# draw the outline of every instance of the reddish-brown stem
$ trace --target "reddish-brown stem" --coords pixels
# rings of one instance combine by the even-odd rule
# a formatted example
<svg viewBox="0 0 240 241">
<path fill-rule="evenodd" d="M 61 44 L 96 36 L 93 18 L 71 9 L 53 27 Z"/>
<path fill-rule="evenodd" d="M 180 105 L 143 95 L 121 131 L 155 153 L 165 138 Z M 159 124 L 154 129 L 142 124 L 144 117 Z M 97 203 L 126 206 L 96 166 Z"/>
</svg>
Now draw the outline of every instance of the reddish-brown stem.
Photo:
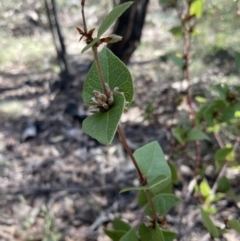
<svg viewBox="0 0 240 241">
<path fill-rule="evenodd" d="M 82 11 L 81 9 L 82 14 L 83 24 L 84 29 L 84 33 L 87 34 L 87 27 L 85 17 L 84 7 L 85 5 L 85 0 L 83 0 L 81 1 Z"/>
<path fill-rule="evenodd" d="M 104 91 L 104 93 L 108 98 L 110 97 L 106 87 L 105 84 L 103 75 L 101 67 L 99 58 L 97 50 L 97 48 L 98 47 L 94 46 L 92 48 L 94 54 L 94 58 L 96 63 L 96 65 L 98 72 L 102 87 Z"/>
<path fill-rule="evenodd" d="M 138 176 L 139 176 L 139 180 L 142 186 L 147 184 L 147 180 L 146 178 L 141 171 L 137 163 L 135 158 L 134 157 L 132 152 L 128 145 L 125 137 L 119 125 L 117 129 L 122 142 L 133 163 L 137 172 Z M 108 98 L 109 96 L 107 95 L 109 95 L 105 85 L 104 79 L 101 67 L 100 62 L 98 55 L 97 48 L 98 47 L 94 46 L 92 48 L 94 54 L 94 58 L 96 63 L 96 65 L 101 83 L 102 86 L 105 94 Z"/>
<path fill-rule="evenodd" d="M 220 147 L 220 148 L 224 148 L 225 145 L 224 144 L 221 138 L 218 133 L 214 132 L 214 136 L 217 142 Z"/>
<path fill-rule="evenodd" d="M 146 194 L 151 210 L 152 208 L 153 216 L 153 220 L 155 224 L 158 220 L 158 218 L 156 210 L 153 203 L 152 198 L 150 194 L 149 190 L 146 190 Z"/>
<path fill-rule="evenodd" d="M 188 98 L 188 102 L 190 109 L 190 118 L 193 119 L 195 115 L 193 107 L 192 95 L 190 79 L 189 62 L 190 64 L 190 55 L 191 43 L 190 32 L 189 27 L 187 22 L 185 23 L 184 24 L 184 60 L 185 60 L 183 72 L 184 78 L 187 82 L 188 84 L 187 88 Z"/>
<path fill-rule="evenodd" d="M 138 175 L 140 183 L 143 186 L 147 184 L 147 179 L 144 175 L 140 169 L 138 164 L 131 150 L 121 129 L 119 125 L 118 124 L 117 130 L 124 147 L 126 147 L 125 148 L 133 163 Z M 101 67 L 97 49 L 97 46 L 93 46 L 92 49 L 94 54 L 94 58 L 96 63 L 96 68 L 97 66 L 98 73 L 102 87 L 106 96 L 109 97 L 109 94 L 105 85 L 104 79 Z M 146 190 L 146 194 L 148 199 L 148 201 L 153 213 L 153 217 L 154 223 L 158 221 L 157 213 L 154 206 L 149 190 Z M 82 10 L 82 14 L 84 29 L 85 34 L 87 34 L 87 29 L 84 12 L 84 8 L 85 0 L 81 0 Z"/>
<path fill-rule="evenodd" d="M 147 184 L 147 180 L 146 178 L 141 171 L 135 158 L 133 155 L 133 154 L 130 148 L 129 147 L 125 137 L 119 125 L 118 126 L 117 130 L 121 140 L 124 146 L 132 161 L 134 165 L 136 170 L 139 177 L 139 180 L 142 186 Z"/>
<path fill-rule="evenodd" d="M 187 82 L 187 95 L 188 103 L 190 111 L 190 119 L 194 121 L 195 113 L 193 106 L 193 103 L 192 94 L 190 73 L 189 68 L 190 60 L 191 40 L 191 26 L 189 21 L 185 20 L 183 21 L 182 21 L 184 32 L 184 45 L 183 50 L 184 58 L 183 77 Z M 201 165 L 201 145 L 200 141 L 195 141 L 196 156 L 196 160 L 195 173 L 196 173 L 196 175 L 199 170 Z M 186 11 L 188 14 L 190 6 L 188 5 Z"/>
</svg>

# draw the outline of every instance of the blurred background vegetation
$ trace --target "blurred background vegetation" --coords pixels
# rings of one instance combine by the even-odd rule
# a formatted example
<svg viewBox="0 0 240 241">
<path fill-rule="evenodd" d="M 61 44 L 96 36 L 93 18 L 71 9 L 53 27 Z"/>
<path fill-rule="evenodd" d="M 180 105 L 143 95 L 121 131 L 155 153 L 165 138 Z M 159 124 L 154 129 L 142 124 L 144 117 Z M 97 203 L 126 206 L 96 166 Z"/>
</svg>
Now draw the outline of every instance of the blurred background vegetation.
<svg viewBox="0 0 240 241">
<path fill-rule="evenodd" d="M 22 1 L 0 0 L 0 159 L 0 189 L 9 190 L 22 187 L 27 188 L 31 185 L 48 187 L 52 185 L 89 185 L 94 186 L 105 185 L 107 181 L 116 179 L 119 184 L 123 179 L 117 180 L 118 169 L 122 162 L 128 167 L 124 161 L 119 160 L 123 151 L 116 145 L 99 150 L 95 141 L 87 139 L 82 132 L 79 124 L 88 113 L 81 100 L 82 85 L 93 58 L 91 51 L 80 54 L 85 45 L 84 41 L 79 42 L 79 35 L 75 27 L 82 27 L 80 0 L 56 0 L 57 13 L 66 50 L 65 57 L 70 71 L 65 73 L 60 49 L 60 56 L 56 49 L 47 14 L 46 3 L 53 3 L 49 0 L 28 0 Z M 179 95 L 173 89 L 181 93 L 182 74 L 180 58 L 183 52 L 183 38 L 171 33 L 173 27 L 181 25 L 175 0 L 139 0 L 139 2 L 148 2 L 148 5 L 140 42 L 134 41 L 136 49 L 127 62 L 135 81 L 136 94 L 133 106 L 123 118 L 123 125 L 127 123 L 125 130 L 133 150 L 144 141 L 149 142 L 157 137 L 164 150 L 167 142 L 158 131 L 165 125 L 170 125 L 169 121 L 180 104 Z M 205 0 L 203 16 L 197 20 L 192 40 L 190 71 L 194 96 L 212 97 L 208 86 L 218 83 L 226 83 L 230 85 L 239 85 L 239 62 L 237 68 L 234 53 L 240 51 L 240 9 L 238 0 Z M 36 204 L 35 200 L 27 197 L 22 202 L 22 196 L 7 198 L 0 204 L 3 211 L 12 218 L 13 214 L 7 208 L 17 201 L 19 206 L 12 212 L 17 215 L 27 205 L 28 211 L 20 216 L 17 229 L 28 233 L 24 220 L 28 227 L 34 227 L 30 210 L 39 205 L 39 211 L 47 224 L 43 228 L 42 221 L 39 225 L 43 229 L 40 240 L 50 240 L 49 236 L 56 238 L 51 240 L 60 240 L 67 228 L 64 222 L 74 229 L 68 232 L 69 237 L 76 234 L 75 226 L 84 228 L 80 231 L 84 233 L 97 218 L 102 209 L 107 209 L 115 200 L 116 190 L 109 192 L 107 197 L 102 194 L 79 195 L 70 193 L 53 201 L 51 195 L 44 189 L 32 195 L 43 195 L 46 200 Z M 121 0 L 86 0 L 85 14 L 89 28 L 98 27 L 105 16 Z M 206 149 L 205 160 L 213 160 L 213 146 L 206 142 L 202 147 Z M 34 125 L 36 129 L 31 142 L 25 142 L 24 132 Z M 186 116 L 179 113 L 176 118 L 178 123 L 186 122 Z M 182 166 L 178 151 L 173 148 L 173 155 Z M 49 200 L 52 212 L 42 208 Z M 233 131 L 230 126 L 226 139 L 230 139 Z M 191 165 L 184 163 L 185 170 L 191 172 Z M 128 214 L 133 222 L 141 217 Z M 101 178 L 91 173 L 101 172 Z M 75 170 L 79 169 L 79 162 L 81 170 L 76 175 Z M 58 220 L 55 230 L 54 220 Z M 133 204 L 131 211 L 136 211 Z M 108 158 L 112 161 L 106 164 Z M 128 201 L 129 195 L 124 197 Z M 58 206 L 53 206 L 59 201 Z M 127 208 L 129 203 L 124 203 Z M 11 240 L 21 240 L 16 238 Z"/>
<path fill-rule="evenodd" d="M 54 61 L 55 57 L 55 52 L 46 12 L 44 1 L 29 0 L 17 2 L 9 0 L 0 2 L 0 11 L 1 23 L 0 30 L 1 38 L 0 47 L 1 49 L 0 64 L 1 71 L 16 69 L 36 71 L 43 71 L 47 69 L 52 69 L 58 72 L 58 67 Z M 227 0 L 212 0 L 205 1 L 204 16 L 198 21 L 196 34 L 193 39 L 193 52 L 194 60 L 192 68 L 199 73 L 205 71 L 206 67 L 220 65 L 224 62 L 228 62 L 225 57 L 232 57 L 234 49 L 239 51 L 239 42 L 240 34 L 237 1 Z M 134 56 L 144 56 L 144 61 L 156 58 L 170 51 L 177 51 L 181 52 L 182 46 L 178 38 L 174 37 L 168 32 L 170 28 L 179 22 L 176 10 L 173 5 L 165 3 L 170 1 L 160 0 L 161 6 L 157 1 L 150 1 L 148 14 L 146 20 L 143 39 Z M 60 21 L 67 48 L 68 55 L 79 55 L 79 59 L 91 58 L 87 52 L 85 56 L 79 54 L 84 42 L 79 44 L 77 40 L 78 36 L 75 26 L 81 26 L 81 18 L 79 1 L 75 0 L 64 1 L 56 0 L 57 4 Z M 108 11 L 113 7 L 114 1 L 91 1 L 87 1 L 86 11 L 88 22 L 90 26 L 97 26 Z M 220 56 L 212 61 L 210 57 L 217 53 Z M 209 61 L 206 65 L 203 60 Z"/>
</svg>

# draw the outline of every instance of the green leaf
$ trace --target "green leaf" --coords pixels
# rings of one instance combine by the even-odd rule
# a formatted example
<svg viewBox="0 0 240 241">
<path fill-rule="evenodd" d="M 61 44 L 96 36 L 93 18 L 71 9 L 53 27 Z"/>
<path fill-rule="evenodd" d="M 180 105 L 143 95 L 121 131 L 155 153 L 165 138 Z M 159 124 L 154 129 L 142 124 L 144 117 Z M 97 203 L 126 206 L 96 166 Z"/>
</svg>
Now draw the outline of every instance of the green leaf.
<svg viewBox="0 0 240 241">
<path fill-rule="evenodd" d="M 222 193 L 218 193 L 214 194 L 214 196 L 212 198 L 212 202 L 217 202 L 223 199 L 224 198 L 226 198 L 226 195 Z M 214 207 L 216 210 L 217 213 L 217 209 Z"/>
<path fill-rule="evenodd" d="M 139 228 L 139 233 L 141 240 L 142 241 L 165 241 L 161 230 L 158 225 L 158 223 L 155 223 L 154 227 L 146 227 L 145 224 L 142 223 Z"/>
<path fill-rule="evenodd" d="M 173 131 L 173 135 L 175 138 L 180 144 L 184 144 L 185 142 L 185 136 L 184 136 L 186 132 L 186 131 L 185 129 L 181 127 L 176 127 L 178 128 L 174 128 Z"/>
<path fill-rule="evenodd" d="M 240 118 L 240 111 L 235 111 L 235 116 L 234 114 L 235 118 Z"/>
<path fill-rule="evenodd" d="M 208 214 L 214 214 L 212 215 L 216 214 L 217 210 L 215 206 L 211 205 L 212 200 L 206 200 L 206 202 L 204 202 L 208 204 L 204 209 L 204 211 Z"/>
<path fill-rule="evenodd" d="M 148 199 L 146 195 L 146 192 L 142 191 L 139 191 L 137 197 L 137 202 L 139 206 L 144 206 L 146 203 L 147 205 Z"/>
<path fill-rule="evenodd" d="M 240 53 L 236 51 L 235 51 L 234 55 L 237 69 L 240 73 Z"/>
<path fill-rule="evenodd" d="M 181 199 L 176 196 L 172 194 L 160 194 L 158 195 L 153 197 L 152 200 L 157 213 L 162 216 L 165 216 L 168 211 L 178 203 L 181 202 Z M 153 215 L 152 210 L 149 204 L 149 202 L 146 206 L 145 210 L 145 214 L 149 216 L 151 216 Z"/>
<path fill-rule="evenodd" d="M 116 132 L 118 124 L 120 120 L 125 105 L 125 101 L 124 97 L 122 93 L 116 93 L 114 96 L 114 103 L 112 107 L 106 112 L 102 113 L 97 113 L 89 116 L 83 121 L 82 126 L 83 129 L 85 133 L 86 133 L 95 139 L 104 144 L 107 145 L 111 144 L 112 141 Z"/>
<path fill-rule="evenodd" d="M 219 123 L 228 122 L 232 119 L 233 119 L 235 115 L 236 109 L 235 105 L 229 105 L 231 106 L 227 106 L 221 110 L 221 115 L 219 119 L 218 120 Z"/>
<path fill-rule="evenodd" d="M 139 240 L 136 234 L 136 232 L 133 228 L 131 229 L 125 234 L 123 234 L 125 235 L 121 237 L 120 241 L 139 241 Z"/>
<path fill-rule="evenodd" d="M 233 220 L 229 220 L 228 223 L 228 224 L 230 227 L 231 228 L 238 232 L 239 234 L 240 232 L 240 225 L 239 221 L 235 220 L 237 219 L 231 219 Z"/>
<path fill-rule="evenodd" d="M 183 31 L 182 26 L 176 26 L 174 27 L 169 30 L 174 36 L 178 37 L 182 37 L 183 35 Z"/>
<path fill-rule="evenodd" d="M 195 15 L 196 18 L 200 18 L 202 16 L 203 10 L 203 0 L 195 0 L 195 1 L 191 3 L 190 10 L 190 15 Z"/>
<path fill-rule="evenodd" d="M 177 236 L 177 234 L 173 232 L 166 230 L 161 229 L 163 236 L 165 241 L 173 241 Z"/>
<path fill-rule="evenodd" d="M 112 230 L 104 229 L 104 233 L 114 241 L 119 241 L 121 238 L 122 237 L 126 234 L 126 231 L 118 230 Z"/>
<path fill-rule="evenodd" d="M 203 117 L 205 121 L 206 121 L 209 126 L 213 126 L 214 124 L 214 107 L 213 105 L 210 105 L 206 106 L 203 110 Z"/>
<path fill-rule="evenodd" d="M 163 184 L 167 186 L 171 181 L 171 171 L 168 164 L 165 159 L 165 157 L 161 148 L 157 141 L 154 141 L 138 149 L 134 152 L 134 157 L 135 157 L 140 169 L 147 178 L 148 182 L 150 184 L 157 180 L 156 178 L 158 178 L 162 176 L 166 176 L 168 177 L 164 182 L 160 180 L 159 185 L 157 185 L 151 190 L 154 194 L 158 193 L 163 186 Z"/>
<path fill-rule="evenodd" d="M 215 156 L 215 163 L 218 171 L 223 165 L 224 165 L 226 161 L 231 162 L 233 162 L 235 159 L 235 153 L 232 147 L 227 147 L 220 149 L 216 151 Z"/>
<path fill-rule="evenodd" d="M 227 85 L 225 84 L 216 84 L 218 85 L 214 85 L 216 86 L 214 87 L 218 94 L 221 100 L 224 100 L 222 101 L 226 102 L 226 98 L 229 91 L 229 89 Z"/>
<path fill-rule="evenodd" d="M 177 184 L 179 182 L 178 179 L 178 174 L 176 166 L 172 163 L 170 162 L 168 162 L 168 164 L 170 168 L 171 172 L 172 180 L 171 180 L 173 184 Z"/>
<path fill-rule="evenodd" d="M 215 124 L 215 125 L 207 127 L 206 131 L 212 133 L 210 132 L 215 133 L 220 133 L 218 132 L 222 129 L 221 128 L 220 124 Z"/>
<path fill-rule="evenodd" d="M 207 99 L 201 96 L 196 96 L 195 99 L 198 103 L 206 103 L 207 101 Z"/>
<path fill-rule="evenodd" d="M 218 183 L 217 192 L 220 192 L 224 193 L 230 190 L 231 186 L 231 184 L 229 180 L 226 176 L 222 176 L 218 181 Z"/>
<path fill-rule="evenodd" d="M 180 56 L 178 55 L 180 54 L 175 53 L 171 53 L 167 55 L 167 58 L 172 61 L 175 65 L 181 69 L 182 69 L 184 65 L 184 61 L 182 57 Z"/>
<path fill-rule="evenodd" d="M 206 134 L 199 130 L 194 128 L 191 129 L 191 130 L 187 132 L 187 135 L 185 141 L 189 141 L 204 140 L 209 140 L 209 138 Z"/>
<path fill-rule="evenodd" d="M 239 118 L 240 118 L 240 101 L 234 104 L 235 110 L 235 112 L 234 117 Z M 240 89 L 239 87 L 238 93 L 240 93 Z"/>
<path fill-rule="evenodd" d="M 94 40 L 89 44 L 84 47 L 81 52 L 82 53 L 83 53 L 93 46 L 94 44 L 98 42 L 99 38 L 94 38 L 96 39 L 92 39 Z"/>
<path fill-rule="evenodd" d="M 102 70 L 104 78 L 105 83 L 107 83 L 112 91 L 115 87 L 119 87 L 121 92 L 123 92 L 126 100 L 130 104 L 133 98 L 134 92 L 133 85 L 133 81 L 130 73 L 128 69 L 122 61 L 117 57 L 107 48 L 103 48 L 99 55 L 100 63 Z M 90 100 L 93 96 L 93 91 L 96 90 L 103 92 L 103 90 L 98 73 L 97 67 L 96 66 L 96 62 L 94 62 L 88 73 L 87 78 L 84 84 L 83 89 L 82 96 L 84 103 L 88 106 L 90 106 Z"/>
<path fill-rule="evenodd" d="M 135 190 L 144 191 L 149 190 L 155 188 L 157 188 L 159 192 L 160 191 L 166 187 L 168 185 L 169 181 L 169 177 L 168 177 L 164 175 L 159 175 L 161 176 L 157 176 L 154 180 L 148 182 L 148 184 L 144 186 L 128 187 L 124 187 L 124 188 L 120 190 L 120 194 L 121 193 L 128 191 Z"/>
<path fill-rule="evenodd" d="M 221 112 L 226 106 L 226 105 L 223 100 L 218 100 L 220 99 L 216 100 L 205 109 L 203 113 L 203 116 L 205 120 L 208 124 L 208 125 L 213 126 L 214 124 L 214 120 L 217 120 L 219 122 L 220 119 L 221 121 Z"/>
<path fill-rule="evenodd" d="M 239 201 L 239 196 L 234 192 L 230 189 L 226 194 L 227 194 L 227 196 L 231 198 L 234 202 L 238 203 Z"/>
<path fill-rule="evenodd" d="M 215 156 L 215 160 L 218 161 L 232 160 L 231 155 L 232 151 L 233 153 L 233 149 L 232 147 L 228 148 L 230 147 L 227 147 L 220 149 L 216 151 Z"/>
<path fill-rule="evenodd" d="M 98 30 L 97 36 L 98 38 L 102 36 L 114 22 L 130 7 L 133 2 L 128 2 L 124 3 L 115 7 L 105 18 L 100 26 Z"/>
<path fill-rule="evenodd" d="M 201 208 L 200 208 L 202 219 L 203 224 L 209 232 L 214 238 L 218 238 L 219 236 L 219 232 L 217 228 L 213 223 L 208 214 Z"/>
<path fill-rule="evenodd" d="M 206 179 L 204 179 L 200 184 L 199 188 L 200 186 L 200 191 L 202 195 L 202 196 L 206 198 L 206 197 L 210 196 L 211 192 L 211 189 Z"/>
<path fill-rule="evenodd" d="M 169 5 L 167 4 L 172 5 L 174 6 L 177 2 L 177 0 L 159 0 L 159 4 L 163 4 L 164 6 L 164 4 Z"/>
<path fill-rule="evenodd" d="M 129 231 L 131 228 L 131 226 L 127 223 L 118 218 L 115 218 L 113 222 L 113 226 L 114 230 L 118 230 Z"/>
</svg>

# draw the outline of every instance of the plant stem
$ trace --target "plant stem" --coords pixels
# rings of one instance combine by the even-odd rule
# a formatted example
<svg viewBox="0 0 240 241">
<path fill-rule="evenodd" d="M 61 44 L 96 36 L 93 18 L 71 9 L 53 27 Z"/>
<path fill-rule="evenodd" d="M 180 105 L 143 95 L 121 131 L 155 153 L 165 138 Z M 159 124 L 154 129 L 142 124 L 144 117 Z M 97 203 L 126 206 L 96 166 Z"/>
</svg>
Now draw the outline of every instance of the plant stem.
<svg viewBox="0 0 240 241">
<path fill-rule="evenodd" d="M 153 220 L 155 224 L 158 220 L 158 218 L 156 210 L 153 203 L 152 198 L 150 194 L 149 190 L 146 190 L 146 194 L 148 201 L 153 213 Z"/>
<path fill-rule="evenodd" d="M 87 27 L 86 23 L 84 10 L 85 0 L 83 0 L 81 1 L 82 11 L 81 9 L 82 14 L 83 24 L 85 34 L 87 34 Z"/>
<path fill-rule="evenodd" d="M 126 139 L 119 125 L 118 126 L 117 130 L 121 140 L 124 146 L 132 161 L 134 165 L 136 170 L 139 177 L 139 180 L 142 186 L 146 185 L 147 184 L 147 180 L 146 178 L 141 171 L 135 158 L 133 155 L 133 154 L 127 143 Z"/>
<path fill-rule="evenodd" d="M 228 162 L 226 160 L 225 163 L 218 174 L 218 175 L 214 183 L 212 188 L 211 193 L 213 196 L 216 192 L 218 187 L 218 183 L 220 179 L 225 173 L 228 166 Z M 214 135 L 215 138 L 218 143 L 218 144 L 222 150 L 225 146 L 225 145 L 222 139 L 219 134 L 215 132 Z M 236 150 L 238 146 L 238 141 L 239 143 L 238 139 L 233 148 L 233 150 L 237 151 Z"/>
<path fill-rule="evenodd" d="M 218 133 L 214 132 L 214 136 L 217 142 L 221 149 L 224 148 L 225 145 L 224 144 L 221 138 Z"/>
<path fill-rule="evenodd" d="M 147 184 L 147 180 L 146 178 L 141 171 L 137 163 L 136 159 L 135 159 L 131 150 L 128 145 L 125 137 L 119 125 L 117 129 L 122 142 L 133 163 L 137 172 L 138 176 L 139 176 L 139 180 L 142 186 Z M 98 55 L 97 48 L 98 47 L 94 46 L 92 48 L 94 54 L 94 58 L 96 63 L 96 65 L 101 83 L 102 86 L 104 91 L 105 95 L 109 98 L 107 89 L 106 88 L 102 71 L 99 58 Z"/>
<path fill-rule="evenodd" d="M 104 93 L 108 98 L 110 97 L 108 93 L 107 89 L 105 85 L 104 79 L 101 67 L 99 58 L 97 50 L 97 48 L 98 47 L 94 46 L 92 48 L 94 54 L 94 58 L 96 63 L 96 65 L 98 72 L 102 87 L 104 91 Z"/>
<path fill-rule="evenodd" d="M 189 68 L 190 60 L 191 40 L 191 23 L 188 21 L 182 21 L 182 23 L 184 31 L 184 45 L 183 49 L 184 59 L 183 77 L 187 82 L 188 86 L 187 87 L 187 95 L 188 103 L 190 110 L 190 119 L 194 121 L 195 116 L 195 112 L 193 106 L 192 92 L 191 85 L 191 80 Z M 195 173 L 197 174 L 201 166 L 201 145 L 200 141 L 195 141 L 196 158 Z M 186 12 L 189 13 L 190 6 L 189 4 L 191 3 L 187 3 L 187 7 Z"/>
<path fill-rule="evenodd" d="M 187 82 L 188 84 L 187 88 L 188 98 L 188 102 L 190 109 L 190 118 L 193 119 L 195 115 L 193 107 L 192 95 L 190 79 L 189 65 L 190 59 L 190 52 L 191 46 L 190 41 L 191 43 L 190 36 L 189 27 L 186 22 L 184 25 L 184 59 L 185 61 L 183 73 L 184 78 Z"/>
</svg>

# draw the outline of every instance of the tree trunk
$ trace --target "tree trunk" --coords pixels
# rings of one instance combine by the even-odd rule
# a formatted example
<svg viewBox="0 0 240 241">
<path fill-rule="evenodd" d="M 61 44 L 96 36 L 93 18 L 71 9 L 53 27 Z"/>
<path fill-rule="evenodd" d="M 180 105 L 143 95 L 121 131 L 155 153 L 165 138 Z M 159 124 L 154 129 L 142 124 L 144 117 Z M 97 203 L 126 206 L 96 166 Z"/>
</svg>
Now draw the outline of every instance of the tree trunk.
<svg viewBox="0 0 240 241">
<path fill-rule="evenodd" d="M 45 3 L 47 15 L 49 23 L 53 38 L 53 40 L 57 54 L 57 57 L 61 71 L 61 76 L 67 77 L 65 76 L 70 76 L 69 68 L 68 66 L 66 54 L 66 48 L 64 42 L 64 38 L 61 29 L 59 21 L 57 12 L 56 1 L 54 0 L 45 0 Z"/>
<path fill-rule="evenodd" d="M 120 17 L 114 28 L 114 33 L 123 37 L 122 41 L 118 42 L 119 43 L 109 44 L 108 46 L 114 54 L 118 56 L 123 62 L 127 64 L 129 61 L 131 56 L 139 44 L 140 42 L 142 31 L 143 28 L 149 0 L 134 0 L 134 2 L 130 8 Z M 128 0 L 120 0 L 120 4 L 130 1 Z"/>
</svg>

